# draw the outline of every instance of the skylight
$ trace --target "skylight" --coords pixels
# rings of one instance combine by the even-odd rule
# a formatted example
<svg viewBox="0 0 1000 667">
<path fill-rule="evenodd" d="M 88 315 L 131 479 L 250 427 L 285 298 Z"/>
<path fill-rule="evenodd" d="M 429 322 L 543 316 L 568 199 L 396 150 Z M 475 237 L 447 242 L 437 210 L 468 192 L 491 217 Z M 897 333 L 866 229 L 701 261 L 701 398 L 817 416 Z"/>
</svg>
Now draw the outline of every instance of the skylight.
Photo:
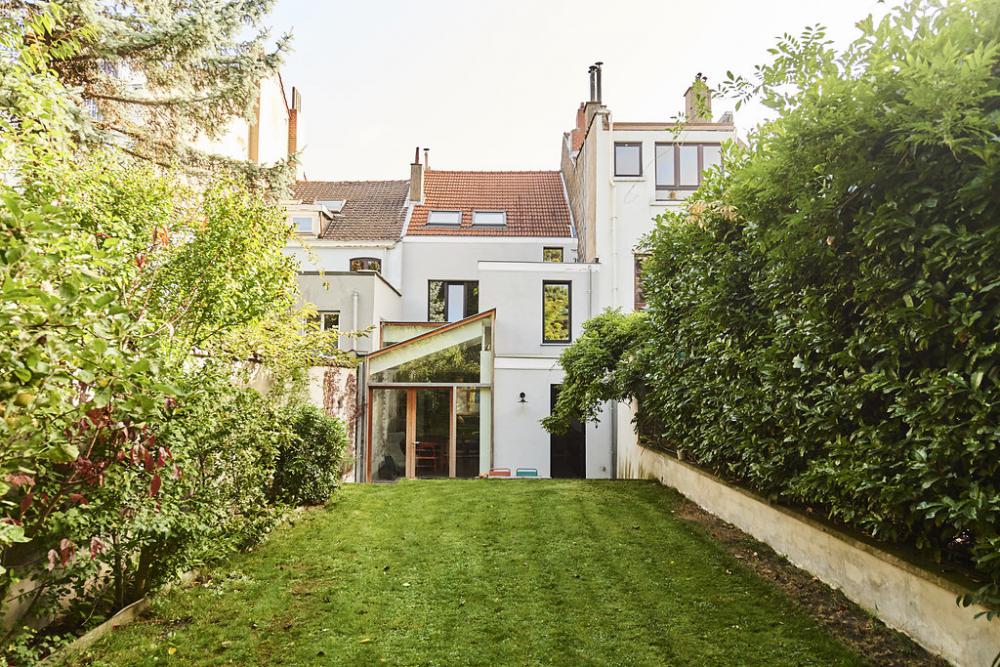
<svg viewBox="0 0 1000 667">
<path fill-rule="evenodd" d="M 474 211 L 473 216 L 473 224 L 487 226 L 502 226 L 506 225 L 506 213 L 503 211 Z"/>
<path fill-rule="evenodd" d="M 428 214 L 427 224 L 431 225 L 454 226 L 458 226 L 461 222 L 461 211 L 449 211 L 431 210 Z"/>
</svg>

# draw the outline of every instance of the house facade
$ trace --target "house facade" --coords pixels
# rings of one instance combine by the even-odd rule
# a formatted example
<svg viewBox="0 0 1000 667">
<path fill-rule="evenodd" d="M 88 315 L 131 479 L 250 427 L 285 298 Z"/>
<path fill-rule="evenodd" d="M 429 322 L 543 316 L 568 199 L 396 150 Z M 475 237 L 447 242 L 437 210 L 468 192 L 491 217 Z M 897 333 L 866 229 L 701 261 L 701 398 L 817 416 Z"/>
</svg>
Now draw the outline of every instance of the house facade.
<svg viewBox="0 0 1000 667">
<path fill-rule="evenodd" d="M 700 180 L 702 172 L 721 162 L 721 143 L 734 135 L 731 115 L 713 123 L 707 116 L 708 99 L 695 100 L 695 90 L 688 91 L 687 122 L 617 123 L 601 100 L 601 69 L 591 67 L 591 97 L 578 109 L 576 127 L 563 137 L 559 171 L 459 171 L 430 169 L 427 152 L 415 154 L 408 181 L 297 182 L 287 207 L 297 238 L 287 250 L 300 261 L 303 298 L 316 305 L 323 327 L 365 334 L 341 339 L 341 348 L 359 356 L 355 480 L 386 481 L 402 477 L 472 477 L 484 474 L 519 476 L 613 478 L 628 468 L 628 453 L 635 445 L 629 405 L 606 404 L 598 422 L 575 425 L 567 435 L 551 436 L 539 424 L 551 411 L 564 376 L 557 357 L 581 334 L 583 322 L 609 307 L 629 311 L 641 306 L 641 241 L 661 212 L 679 206 Z"/>
</svg>

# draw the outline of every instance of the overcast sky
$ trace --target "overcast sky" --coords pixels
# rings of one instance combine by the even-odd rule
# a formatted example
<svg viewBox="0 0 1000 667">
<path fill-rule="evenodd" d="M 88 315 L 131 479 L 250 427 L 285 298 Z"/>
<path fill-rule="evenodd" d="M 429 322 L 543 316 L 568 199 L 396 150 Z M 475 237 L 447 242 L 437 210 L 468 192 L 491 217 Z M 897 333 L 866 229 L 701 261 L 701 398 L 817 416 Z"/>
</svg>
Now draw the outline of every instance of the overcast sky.
<svg viewBox="0 0 1000 667">
<path fill-rule="evenodd" d="M 654 0 L 452 0 L 337 2 L 310 0 L 279 0 L 270 20 L 274 32 L 292 31 L 294 48 L 282 70 L 286 85 L 299 87 L 304 101 L 299 128 L 305 175 L 312 180 L 407 178 L 415 145 L 431 147 L 430 166 L 442 169 L 558 169 L 561 133 L 573 128 L 576 106 L 589 95 L 588 65 L 604 61 L 604 99 L 617 121 L 666 121 L 683 108 L 683 92 L 697 71 L 708 75 L 710 86 L 722 80 L 727 69 L 749 74 L 781 32 L 799 33 L 804 26 L 823 23 L 836 43 L 846 44 L 856 36 L 855 22 L 869 14 L 886 11 L 877 0 L 771 0 L 762 3 L 743 0 L 684 1 Z M 739 128 L 749 129 L 763 117 L 763 109 L 745 107 L 735 115 Z M 718 99 L 712 106 L 716 117 L 733 104 Z"/>
</svg>

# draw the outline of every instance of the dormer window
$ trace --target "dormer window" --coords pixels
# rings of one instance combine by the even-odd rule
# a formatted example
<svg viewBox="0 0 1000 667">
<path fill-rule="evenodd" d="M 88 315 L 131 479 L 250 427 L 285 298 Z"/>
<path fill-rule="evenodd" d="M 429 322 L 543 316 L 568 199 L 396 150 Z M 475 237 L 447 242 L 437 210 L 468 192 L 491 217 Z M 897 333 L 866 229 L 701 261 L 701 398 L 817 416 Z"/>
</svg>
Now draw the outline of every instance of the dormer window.
<svg viewBox="0 0 1000 667">
<path fill-rule="evenodd" d="M 292 216 L 292 225 L 296 233 L 301 234 L 316 234 L 316 220 L 314 216 Z"/>
<path fill-rule="evenodd" d="M 505 211 L 473 211 L 473 225 L 484 226 L 502 226 L 506 225 L 506 215 Z"/>
<path fill-rule="evenodd" d="M 461 222 L 461 211 L 433 210 L 428 213 L 427 224 L 439 226 L 459 226 Z"/>
</svg>

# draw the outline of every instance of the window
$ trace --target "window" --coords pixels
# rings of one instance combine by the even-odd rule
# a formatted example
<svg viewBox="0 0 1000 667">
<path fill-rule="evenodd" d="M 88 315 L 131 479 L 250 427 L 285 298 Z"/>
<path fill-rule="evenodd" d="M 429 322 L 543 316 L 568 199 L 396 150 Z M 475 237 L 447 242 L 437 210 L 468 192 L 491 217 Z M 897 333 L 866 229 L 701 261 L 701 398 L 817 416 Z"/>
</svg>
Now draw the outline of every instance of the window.
<svg viewBox="0 0 1000 667">
<path fill-rule="evenodd" d="M 643 289 L 642 281 L 643 277 L 644 265 L 650 255 L 647 254 L 636 254 L 634 257 L 634 308 L 636 311 L 645 310 L 646 306 L 646 302 Z"/>
<path fill-rule="evenodd" d="M 460 225 L 462 216 L 460 211 L 441 211 L 433 210 L 428 213 L 427 225 L 456 226 Z"/>
<path fill-rule="evenodd" d="M 315 233 L 314 218 L 311 216 L 294 216 L 292 219 L 292 223 L 294 228 L 297 233 Z"/>
<path fill-rule="evenodd" d="M 434 322 L 450 322 L 457 321 L 478 313 L 478 281 L 453 281 L 431 280 L 428 284 L 428 320 Z"/>
<path fill-rule="evenodd" d="M 565 282 L 543 281 L 542 309 L 543 313 L 543 343 L 568 343 L 571 339 L 571 283 Z"/>
<path fill-rule="evenodd" d="M 504 211 L 473 211 L 473 225 L 498 226 L 506 225 L 506 215 Z"/>
<path fill-rule="evenodd" d="M 310 321 L 317 324 L 321 331 L 339 330 L 339 311 L 318 311 L 315 316 L 310 316 Z"/>
<path fill-rule="evenodd" d="M 350 260 L 350 271 L 354 272 L 365 271 L 371 271 L 380 272 L 382 264 L 381 259 L 366 257 L 354 258 Z"/>
<path fill-rule="evenodd" d="M 722 165 L 721 146 L 717 144 L 664 144 L 658 143 L 655 150 L 656 166 L 656 186 L 658 190 L 695 189 L 701 184 L 703 172 L 709 167 Z"/>
<path fill-rule="evenodd" d="M 543 261 L 553 263 L 562 263 L 564 260 L 564 249 L 561 247 L 545 247 L 543 250 Z"/>
<path fill-rule="evenodd" d="M 638 177 L 642 175 L 642 148 L 641 143 L 635 142 L 628 143 L 615 143 L 615 177 Z"/>
</svg>

